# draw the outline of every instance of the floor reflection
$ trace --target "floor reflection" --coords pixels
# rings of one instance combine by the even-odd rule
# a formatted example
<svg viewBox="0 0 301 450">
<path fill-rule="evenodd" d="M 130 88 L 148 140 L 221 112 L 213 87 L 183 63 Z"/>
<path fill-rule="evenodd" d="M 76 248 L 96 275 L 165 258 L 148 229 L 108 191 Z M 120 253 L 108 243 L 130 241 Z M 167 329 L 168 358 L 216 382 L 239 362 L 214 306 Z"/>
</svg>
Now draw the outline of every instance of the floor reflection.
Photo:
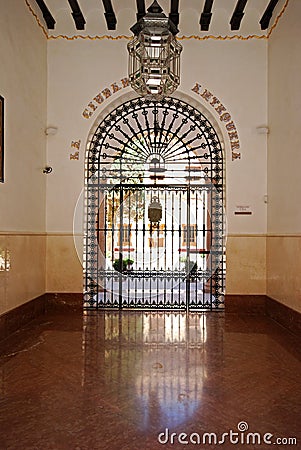
<svg viewBox="0 0 301 450">
<path fill-rule="evenodd" d="M 138 429 L 147 430 L 160 424 L 172 428 L 191 420 L 195 412 L 202 407 L 202 392 L 208 369 L 207 338 L 207 321 L 209 316 L 205 314 L 154 312 L 137 312 L 133 313 L 105 312 L 95 313 L 87 312 L 84 318 L 84 342 L 85 368 L 83 382 L 85 386 L 93 386 L 97 390 L 98 379 L 103 381 L 110 391 L 110 403 L 117 406 L 135 421 L 135 415 L 139 414 Z M 220 335 L 222 327 L 220 327 L 215 331 Z M 222 340 L 218 337 L 219 347 Z"/>
<path fill-rule="evenodd" d="M 180 449 L 182 445 L 168 443 L 162 447 L 158 440 L 159 434 L 168 429 L 170 433 L 198 433 L 213 432 L 219 435 L 230 430 L 236 430 L 239 421 L 246 421 L 251 432 L 271 433 L 276 437 L 297 437 L 300 443 L 300 407 L 301 401 L 300 374 L 300 340 L 268 318 L 260 316 L 229 314 L 223 312 L 202 314 L 122 312 L 88 312 L 82 318 L 82 312 L 60 309 L 31 323 L 2 343 L 0 351 L 0 449 L 75 450 L 143 450 Z M 232 444 L 221 446 L 226 449 L 233 448 Z"/>
<path fill-rule="evenodd" d="M 6 249 L 4 250 L 0 250 L 0 272 L 5 272 L 3 271 L 9 272 L 11 268 L 11 260 L 10 251 Z"/>
</svg>

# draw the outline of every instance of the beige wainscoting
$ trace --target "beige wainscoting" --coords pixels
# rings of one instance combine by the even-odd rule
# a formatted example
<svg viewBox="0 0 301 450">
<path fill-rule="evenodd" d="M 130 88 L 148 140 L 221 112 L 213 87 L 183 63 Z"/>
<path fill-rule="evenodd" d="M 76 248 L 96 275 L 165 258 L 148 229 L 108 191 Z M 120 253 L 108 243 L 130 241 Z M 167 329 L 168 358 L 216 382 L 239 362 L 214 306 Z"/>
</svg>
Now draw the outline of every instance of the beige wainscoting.
<svg viewBox="0 0 301 450">
<path fill-rule="evenodd" d="M 23 233 L 1 232 L 0 239 L 0 314 L 7 312 L 45 293 L 46 253 L 46 237 L 45 233 Z"/>
<path fill-rule="evenodd" d="M 236 235 L 232 234 L 227 237 L 226 250 L 226 294 L 266 294 L 266 235 Z"/>
<path fill-rule="evenodd" d="M 227 240 L 227 245 L 226 292 L 229 294 L 266 294 L 266 235 L 230 235 Z M 46 292 L 82 292 L 83 282 L 81 256 L 82 249 L 81 246 L 82 236 L 76 236 L 77 245 L 75 246 L 74 238 L 72 234 L 65 234 L 53 233 L 47 235 L 47 265 L 46 288 Z"/>
<path fill-rule="evenodd" d="M 267 238 L 267 292 L 268 296 L 289 307 L 301 313 L 301 234 L 294 235 L 269 235 Z"/>
<path fill-rule="evenodd" d="M 83 238 L 79 236 L 74 237 L 72 233 L 47 233 L 47 251 L 46 274 L 46 292 L 69 293 L 83 292 L 83 269 L 81 259 L 82 261 L 82 242 Z"/>
</svg>

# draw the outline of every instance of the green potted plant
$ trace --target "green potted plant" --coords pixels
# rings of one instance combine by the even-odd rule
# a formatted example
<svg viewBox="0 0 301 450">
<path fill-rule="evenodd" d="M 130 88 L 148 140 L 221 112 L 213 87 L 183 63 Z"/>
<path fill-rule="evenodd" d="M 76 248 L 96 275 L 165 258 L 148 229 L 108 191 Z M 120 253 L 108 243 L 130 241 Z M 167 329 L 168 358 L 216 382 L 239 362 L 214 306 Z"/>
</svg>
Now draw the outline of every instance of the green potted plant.
<svg viewBox="0 0 301 450">
<path fill-rule="evenodd" d="M 127 258 L 123 260 L 123 262 L 126 268 L 126 270 L 132 270 L 134 262 L 134 260 L 130 258 Z"/>
<path fill-rule="evenodd" d="M 115 259 L 113 264 L 113 268 L 117 271 L 122 272 L 129 270 L 132 270 L 132 265 L 133 267 L 134 260 L 130 258 L 127 258 L 122 260 L 122 265 L 120 259 Z"/>
<path fill-rule="evenodd" d="M 184 262 L 184 267 L 187 274 L 191 274 L 192 275 L 196 273 L 197 269 L 197 262 L 192 260 L 189 260 L 185 257 L 181 257 L 180 260 L 183 264 Z"/>
</svg>

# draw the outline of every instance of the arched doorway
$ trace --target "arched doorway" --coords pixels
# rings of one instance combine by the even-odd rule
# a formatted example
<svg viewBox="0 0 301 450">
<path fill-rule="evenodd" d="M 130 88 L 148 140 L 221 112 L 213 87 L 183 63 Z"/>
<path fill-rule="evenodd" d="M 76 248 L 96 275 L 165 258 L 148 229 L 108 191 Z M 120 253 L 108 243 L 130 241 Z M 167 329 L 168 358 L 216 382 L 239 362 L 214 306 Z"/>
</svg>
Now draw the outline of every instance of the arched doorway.
<svg viewBox="0 0 301 450">
<path fill-rule="evenodd" d="M 225 271 L 224 252 L 224 164 L 221 144 L 215 129 L 204 114 L 184 101 L 174 98 L 166 98 L 160 102 L 153 102 L 140 98 L 134 98 L 117 107 L 104 118 L 92 136 L 86 158 L 86 224 L 84 250 L 85 308 L 117 308 L 207 310 L 223 308 Z"/>
</svg>

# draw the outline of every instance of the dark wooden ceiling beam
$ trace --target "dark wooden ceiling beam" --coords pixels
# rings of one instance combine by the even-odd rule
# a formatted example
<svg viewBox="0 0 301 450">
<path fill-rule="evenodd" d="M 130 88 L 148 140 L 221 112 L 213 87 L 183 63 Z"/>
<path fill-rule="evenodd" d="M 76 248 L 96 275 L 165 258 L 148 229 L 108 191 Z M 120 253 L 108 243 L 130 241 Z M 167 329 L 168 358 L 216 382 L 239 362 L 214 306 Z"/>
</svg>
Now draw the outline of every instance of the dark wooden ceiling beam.
<svg viewBox="0 0 301 450">
<path fill-rule="evenodd" d="M 260 23 L 261 27 L 262 30 L 266 30 L 269 26 L 270 21 L 272 17 L 274 10 L 279 0 L 271 0 L 266 9 L 259 23 Z"/>
<path fill-rule="evenodd" d="M 146 13 L 145 4 L 145 0 L 136 0 L 137 8 L 137 15 L 136 13 L 137 21 L 139 21 Z"/>
<path fill-rule="evenodd" d="M 105 8 L 105 13 L 104 13 L 107 24 L 108 31 L 109 30 L 115 30 L 116 28 L 117 21 L 113 8 L 111 0 L 103 0 L 104 10 Z"/>
<path fill-rule="evenodd" d="M 171 0 L 171 4 L 169 18 L 175 25 L 177 27 L 179 23 L 179 0 Z"/>
<path fill-rule="evenodd" d="M 204 31 L 208 31 L 212 15 L 212 10 L 213 0 L 206 0 L 204 6 L 203 11 L 200 18 L 200 22 L 201 30 Z"/>
<path fill-rule="evenodd" d="M 237 30 L 239 30 L 242 18 L 243 18 L 244 14 L 244 9 L 246 4 L 248 0 L 238 0 L 237 4 L 230 21 L 232 31 Z"/>
<path fill-rule="evenodd" d="M 46 23 L 48 29 L 53 29 L 55 28 L 55 24 L 56 22 L 43 0 L 35 0 L 41 11 L 44 19 Z"/>
<path fill-rule="evenodd" d="M 81 10 L 78 4 L 77 0 L 68 0 L 69 3 L 72 10 L 72 14 L 76 27 L 77 30 L 84 30 L 85 28 L 85 24 L 86 22 Z"/>
</svg>

